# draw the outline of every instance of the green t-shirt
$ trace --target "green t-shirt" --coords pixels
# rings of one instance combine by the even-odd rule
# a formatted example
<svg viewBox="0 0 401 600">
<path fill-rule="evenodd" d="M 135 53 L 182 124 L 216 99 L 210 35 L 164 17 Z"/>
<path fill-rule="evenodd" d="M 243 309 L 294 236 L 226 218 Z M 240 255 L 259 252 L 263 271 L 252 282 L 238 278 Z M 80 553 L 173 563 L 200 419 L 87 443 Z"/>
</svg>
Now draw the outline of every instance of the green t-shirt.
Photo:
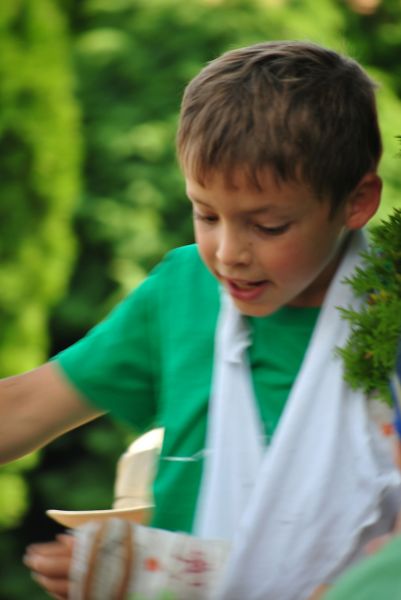
<svg viewBox="0 0 401 600">
<path fill-rule="evenodd" d="M 324 596 L 324 600 L 397 600 L 401 599 L 401 536 L 398 536 L 384 547 L 381 551 L 369 558 L 363 560 L 356 566 L 345 573 L 333 587 L 330 592 Z"/>
<path fill-rule="evenodd" d="M 211 384 L 215 330 L 219 307 L 219 285 L 201 261 L 196 245 L 191 245 L 172 251 L 143 283 L 102 322 L 80 341 L 56 357 L 68 379 L 92 404 L 130 422 L 134 426 L 143 429 L 156 425 L 165 427 L 165 438 L 154 487 L 155 507 L 153 524 L 161 528 L 191 532 L 202 469 L 202 452 L 205 440 L 207 413 Z M 249 318 L 252 340 L 249 355 L 254 388 L 267 440 L 272 436 L 301 363 L 319 311 L 315 308 L 298 308 L 284 307 L 269 317 Z"/>
</svg>

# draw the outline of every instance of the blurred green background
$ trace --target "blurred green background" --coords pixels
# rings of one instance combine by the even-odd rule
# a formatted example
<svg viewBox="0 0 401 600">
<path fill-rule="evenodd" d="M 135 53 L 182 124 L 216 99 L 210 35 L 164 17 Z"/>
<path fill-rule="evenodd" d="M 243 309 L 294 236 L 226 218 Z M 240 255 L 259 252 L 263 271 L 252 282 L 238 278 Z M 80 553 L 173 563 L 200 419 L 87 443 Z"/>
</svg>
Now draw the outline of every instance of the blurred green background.
<svg viewBox="0 0 401 600">
<path fill-rule="evenodd" d="M 185 85 L 204 63 L 227 49 L 267 39 L 294 38 L 316 41 L 354 56 L 380 84 L 378 96 L 385 149 L 381 170 L 385 183 L 383 203 L 377 220 L 400 204 L 401 166 L 397 136 L 401 133 L 401 2 L 397 0 L 8 0 L 0 3 L 0 290 L 0 376 L 8 376 L 36 366 L 48 357 L 78 339 L 136 284 L 169 248 L 192 241 L 190 212 L 174 153 L 174 142 L 180 98 Z M 104 418 L 54 442 L 47 449 L 0 469 L 0 600 L 38 600 L 46 598 L 20 563 L 27 542 L 50 539 L 58 529 L 44 515 L 45 508 L 76 509 L 106 508 L 111 504 L 115 462 L 135 434 L 125 425 Z"/>
</svg>

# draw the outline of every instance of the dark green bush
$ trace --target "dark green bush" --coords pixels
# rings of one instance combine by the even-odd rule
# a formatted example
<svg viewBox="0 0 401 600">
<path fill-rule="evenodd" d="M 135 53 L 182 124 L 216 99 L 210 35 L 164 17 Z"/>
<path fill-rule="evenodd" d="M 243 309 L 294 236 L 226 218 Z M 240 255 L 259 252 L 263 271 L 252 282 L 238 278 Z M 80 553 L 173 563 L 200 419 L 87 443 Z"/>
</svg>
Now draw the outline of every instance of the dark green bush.
<svg viewBox="0 0 401 600">
<path fill-rule="evenodd" d="M 369 394 L 375 394 L 389 403 L 391 402 L 388 384 L 388 377 L 394 367 L 397 344 L 401 331 L 401 210 L 396 209 L 387 219 L 371 230 L 371 247 L 363 256 L 363 264 L 348 281 L 357 296 L 364 300 L 360 310 L 342 309 L 343 317 L 350 322 L 351 334 L 345 347 L 339 350 L 345 364 L 346 381 L 355 389 L 360 389 Z"/>
</svg>

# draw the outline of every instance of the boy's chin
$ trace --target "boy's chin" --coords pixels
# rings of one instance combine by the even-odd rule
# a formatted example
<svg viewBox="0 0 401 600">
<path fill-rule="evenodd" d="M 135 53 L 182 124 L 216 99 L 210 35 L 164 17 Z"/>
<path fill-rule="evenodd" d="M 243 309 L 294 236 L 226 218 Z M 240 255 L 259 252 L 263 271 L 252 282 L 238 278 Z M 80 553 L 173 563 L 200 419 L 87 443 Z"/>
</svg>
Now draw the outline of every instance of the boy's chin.
<svg viewBox="0 0 401 600">
<path fill-rule="evenodd" d="M 233 301 L 238 310 L 245 316 L 250 317 L 265 317 L 277 311 L 282 306 L 278 305 L 254 304 L 250 304 L 243 302 L 237 300 L 233 298 Z"/>
</svg>

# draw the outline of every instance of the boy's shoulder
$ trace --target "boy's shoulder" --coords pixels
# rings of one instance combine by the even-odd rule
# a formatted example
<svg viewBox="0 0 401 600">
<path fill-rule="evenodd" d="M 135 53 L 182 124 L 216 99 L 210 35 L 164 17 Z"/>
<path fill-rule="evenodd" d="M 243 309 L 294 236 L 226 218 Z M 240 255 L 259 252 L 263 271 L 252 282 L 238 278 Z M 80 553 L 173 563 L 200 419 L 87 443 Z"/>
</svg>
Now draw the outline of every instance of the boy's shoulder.
<svg viewBox="0 0 401 600">
<path fill-rule="evenodd" d="M 147 307 L 146 310 L 159 310 L 160 306 L 164 307 L 174 304 L 177 308 L 187 302 L 191 302 L 196 292 L 197 297 L 209 298 L 218 294 L 218 282 L 206 267 L 200 255 L 196 244 L 191 244 L 170 250 L 152 269 L 148 275 L 139 285 L 135 286 L 125 300 L 125 304 L 130 308 Z"/>
<path fill-rule="evenodd" d="M 164 258 L 151 273 L 149 280 L 153 279 L 159 302 L 163 312 L 167 310 L 189 312 L 204 310 L 205 306 L 217 308 L 219 300 L 219 286 L 217 281 L 204 264 L 196 244 L 186 245 L 168 252 Z"/>
<path fill-rule="evenodd" d="M 168 277 L 179 278 L 196 275 L 212 281 L 215 280 L 206 267 L 199 253 L 197 244 L 190 244 L 176 248 L 168 252 L 153 271 L 159 275 L 167 275 Z"/>
<path fill-rule="evenodd" d="M 163 260 L 163 263 L 172 263 L 189 266 L 196 267 L 203 266 L 201 267 L 205 268 L 204 264 L 200 256 L 199 252 L 198 245 L 194 243 L 182 246 L 181 246 L 171 250 L 166 254 Z"/>
</svg>

